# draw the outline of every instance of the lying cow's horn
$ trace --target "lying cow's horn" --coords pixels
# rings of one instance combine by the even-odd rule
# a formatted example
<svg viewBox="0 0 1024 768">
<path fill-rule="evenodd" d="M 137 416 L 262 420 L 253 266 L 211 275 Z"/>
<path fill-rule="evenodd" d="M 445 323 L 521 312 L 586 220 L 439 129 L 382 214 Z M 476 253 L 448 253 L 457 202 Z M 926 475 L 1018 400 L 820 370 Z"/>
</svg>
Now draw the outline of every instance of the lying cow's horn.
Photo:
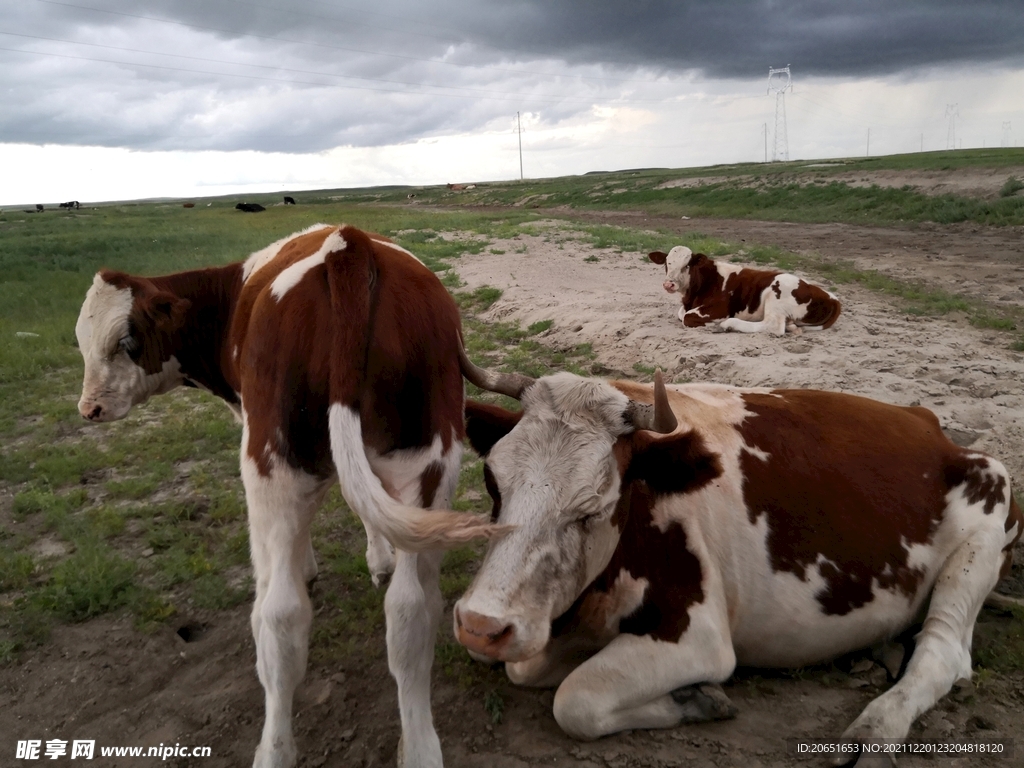
<svg viewBox="0 0 1024 768">
<path fill-rule="evenodd" d="M 676 429 L 678 422 L 670 407 L 661 369 L 655 371 L 654 384 L 654 405 L 639 403 L 631 400 L 624 415 L 624 420 L 638 430 L 648 430 L 664 434 L 671 433 Z"/>
<path fill-rule="evenodd" d="M 518 400 L 526 389 L 534 383 L 535 379 L 519 374 L 492 372 L 478 367 L 470 361 L 465 351 L 460 338 L 459 349 L 459 355 L 462 372 L 465 378 L 475 385 L 485 390 L 506 395 Z"/>
</svg>

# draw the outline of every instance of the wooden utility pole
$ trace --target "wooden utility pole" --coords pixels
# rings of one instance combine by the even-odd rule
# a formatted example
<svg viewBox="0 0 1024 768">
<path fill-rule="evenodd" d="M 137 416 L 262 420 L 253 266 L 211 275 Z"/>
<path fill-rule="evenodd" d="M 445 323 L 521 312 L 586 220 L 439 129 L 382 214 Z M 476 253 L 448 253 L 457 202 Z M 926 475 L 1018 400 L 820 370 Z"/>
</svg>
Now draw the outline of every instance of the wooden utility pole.
<svg viewBox="0 0 1024 768">
<path fill-rule="evenodd" d="M 524 178 L 523 173 L 522 150 L 521 134 L 522 132 L 520 118 L 520 114 L 517 110 L 517 129 L 519 148 L 520 170 L 521 182 Z"/>
</svg>

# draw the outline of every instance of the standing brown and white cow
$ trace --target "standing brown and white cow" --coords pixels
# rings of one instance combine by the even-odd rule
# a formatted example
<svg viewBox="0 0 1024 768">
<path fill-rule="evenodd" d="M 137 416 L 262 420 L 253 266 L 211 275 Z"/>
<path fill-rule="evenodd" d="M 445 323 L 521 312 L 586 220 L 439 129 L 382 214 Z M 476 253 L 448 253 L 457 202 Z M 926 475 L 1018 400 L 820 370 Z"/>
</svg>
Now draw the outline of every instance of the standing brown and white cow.
<svg viewBox="0 0 1024 768">
<path fill-rule="evenodd" d="M 823 330 L 832 326 L 840 314 L 841 306 L 837 298 L 829 292 L 794 275 L 775 270 L 752 269 L 715 261 L 703 254 L 694 254 L 686 246 L 675 246 L 667 253 L 656 251 L 649 253 L 649 260 L 665 267 L 666 277 L 662 287 L 669 293 L 682 292 L 682 304 L 677 317 L 687 327 L 700 327 L 710 323 L 716 323 L 715 330 L 727 331 L 731 330 L 750 333 L 764 331 L 781 336 L 787 332 L 799 333 L 803 330 Z"/>
<path fill-rule="evenodd" d="M 513 682 L 557 688 L 553 714 L 563 730 L 578 738 L 591 739 L 626 729 L 661 728 L 735 714 L 721 690 L 704 684 L 724 682 L 737 666 L 800 667 L 885 642 L 924 620 L 904 676 L 870 704 L 843 735 L 852 742 L 905 739 L 912 722 L 970 672 L 973 624 L 986 597 L 1011 565 L 1011 551 L 1024 526 L 1004 465 L 984 454 L 957 447 L 942 434 L 937 418 L 925 408 L 893 406 L 850 395 L 808 390 L 743 389 L 707 384 L 666 386 L 602 381 L 562 373 L 530 382 L 497 380 L 492 388 L 522 400 L 521 413 L 469 402 L 467 433 L 476 450 L 486 456 L 485 475 L 497 522 L 515 526 L 508 536 L 492 543 L 480 570 L 455 609 L 455 635 L 471 651 L 504 661 Z"/>
<path fill-rule="evenodd" d="M 246 493 L 256 594 L 252 615 L 259 677 L 266 693 L 266 720 L 253 765 L 257 768 L 290 768 L 297 756 L 291 725 L 293 692 L 304 675 L 312 613 L 305 585 L 317 572 L 310 540 L 310 521 L 329 487 L 337 480 L 347 502 L 363 521 L 368 535 L 367 559 L 376 582 L 393 567 L 387 539 L 400 549 L 385 604 L 390 669 L 398 685 L 404 752 L 400 760 L 406 768 L 442 765 L 440 745 L 430 717 L 429 685 L 434 641 L 443 606 L 439 585 L 440 547 L 493 533 L 494 529 L 473 516 L 417 508 L 447 508 L 456 487 L 464 432 L 460 321 L 456 306 L 434 274 L 409 253 L 384 238 L 347 226 L 316 225 L 253 254 L 244 263 L 150 278 L 109 271 L 97 273 L 75 328 L 86 371 L 79 409 L 84 417 L 97 423 L 123 418 L 134 405 L 180 385 L 201 387 L 221 397 L 242 420 L 241 471 Z"/>
</svg>

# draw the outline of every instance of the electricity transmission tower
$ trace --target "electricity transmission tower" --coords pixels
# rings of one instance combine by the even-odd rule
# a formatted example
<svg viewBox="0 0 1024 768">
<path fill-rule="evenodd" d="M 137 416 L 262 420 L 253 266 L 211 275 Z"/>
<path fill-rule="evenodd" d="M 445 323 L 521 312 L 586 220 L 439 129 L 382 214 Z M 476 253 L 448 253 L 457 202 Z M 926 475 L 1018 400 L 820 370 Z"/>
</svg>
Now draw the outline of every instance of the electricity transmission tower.
<svg viewBox="0 0 1024 768">
<path fill-rule="evenodd" d="M 1002 136 L 1001 147 L 1009 147 L 1010 145 L 1011 121 L 1004 121 L 1002 124 Z"/>
<path fill-rule="evenodd" d="M 947 149 L 956 149 L 955 128 L 955 120 L 959 115 L 958 104 L 947 104 L 946 109 L 946 116 L 949 120 L 948 124 L 947 139 Z"/>
<path fill-rule="evenodd" d="M 774 92 L 776 96 L 775 125 L 772 155 L 772 161 L 789 161 L 788 138 L 784 95 L 787 90 L 792 90 L 790 66 L 783 68 L 770 68 L 768 80 L 768 94 Z"/>
<path fill-rule="evenodd" d="M 520 116 L 520 114 L 517 110 L 516 119 L 516 132 L 518 135 L 519 155 L 520 169 L 520 174 L 521 182 L 523 179 L 522 143 L 521 138 L 522 130 Z"/>
</svg>

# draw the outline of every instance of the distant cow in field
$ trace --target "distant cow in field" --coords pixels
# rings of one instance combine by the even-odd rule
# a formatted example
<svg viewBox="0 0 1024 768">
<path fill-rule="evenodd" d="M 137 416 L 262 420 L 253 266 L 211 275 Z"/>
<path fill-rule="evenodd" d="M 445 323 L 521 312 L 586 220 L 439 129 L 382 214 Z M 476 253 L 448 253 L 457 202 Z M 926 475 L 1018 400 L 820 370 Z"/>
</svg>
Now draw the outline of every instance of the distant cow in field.
<svg viewBox="0 0 1024 768">
<path fill-rule="evenodd" d="M 257 653 L 257 670 L 266 693 L 266 718 L 254 768 L 292 768 L 298 755 L 292 731 L 293 693 L 304 675 L 312 613 L 306 585 L 318 573 L 309 535 L 313 516 L 329 488 L 338 481 L 344 498 L 365 524 L 368 540 L 367 559 L 375 584 L 395 569 L 385 600 L 390 670 L 396 679 L 403 736 L 403 766 L 441 766 L 440 744 L 431 719 L 429 682 L 436 633 L 444 603 L 438 582 L 442 547 L 496 533 L 484 518 L 446 511 L 458 482 L 464 432 L 461 325 L 456 305 L 435 274 L 404 249 L 384 238 L 349 226 L 317 225 L 271 244 L 242 263 L 149 278 L 104 269 L 94 277 L 75 330 L 86 368 L 79 410 L 91 422 L 122 419 L 134 406 L 180 385 L 200 387 L 223 399 L 242 422 L 241 472 L 246 494 L 256 596 L 251 618 Z M 399 550 L 394 561 L 388 540 Z"/>
<path fill-rule="evenodd" d="M 44 210 L 44 205 L 42 204 L 36 204 L 35 207 L 35 211 L 38 212 L 43 212 Z"/>
<path fill-rule="evenodd" d="M 448 183 L 447 186 L 448 189 L 454 191 L 461 191 L 465 189 L 465 185 L 459 184 L 454 184 Z"/>
<path fill-rule="evenodd" d="M 59 208 L 70 209 L 80 209 L 80 205 L 79 201 L 70 201 L 59 204 Z"/>
<path fill-rule="evenodd" d="M 677 317 L 688 327 L 699 327 L 715 322 L 719 331 L 731 330 L 749 333 L 763 331 L 782 336 L 787 332 L 800 333 L 801 329 L 822 330 L 831 327 L 840 315 L 841 307 L 837 298 L 829 292 L 794 275 L 775 270 L 752 269 L 714 261 L 703 254 L 694 254 L 686 246 L 676 246 L 667 253 L 656 251 L 649 253 L 650 261 L 665 267 L 666 277 L 662 287 L 669 293 L 682 292 L 682 304 Z"/>
<path fill-rule="evenodd" d="M 660 728 L 729 717 L 737 712 L 720 687 L 738 665 L 793 669 L 885 643 L 917 624 L 922 624 L 903 676 L 890 689 L 872 701 L 842 735 L 852 745 L 872 740 L 903 742 L 913 722 L 948 692 L 956 680 L 971 677 L 972 629 L 986 596 L 1010 570 L 1013 548 L 1024 526 L 1004 465 L 986 454 L 958 447 L 943 435 L 937 418 L 924 408 L 893 406 L 853 395 L 807 390 L 746 389 L 695 383 L 667 388 L 657 374 L 654 386 L 557 374 L 533 381 L 469 372 L 471 382 L 522 400 L 520 413 L 467 401 L 467 435 L 481 456 L 496 522 L 513 526 L 511 534 L 492 543 L 471 585 L 455 606 L 455 637 L 472 652 L 505 662 L 507 675 L 518 684 L 555 688 L 554 718 L 568 734 L 585 740 L 636 728 Z"/>
<path fill-rule="evenodd" d="M 283 200 L 286 205 L 296 205 L 296 202 L 294 198 L 290 196 L 284 196 Z"/>
<path fill-rule="evenodd" d="M 236 204 L 235 209 L 245 212 L 261 212 L 266 210 L 264 206 L 256 203 L 246 203 L 243 202 Z"/>
<path fill-rule="evenodd" d="M 189 209 L 195 207 L 195 203 L 191 202 L 185 202 L 187 203 L 183 203 L 183 208 Z"/>
</svg>

